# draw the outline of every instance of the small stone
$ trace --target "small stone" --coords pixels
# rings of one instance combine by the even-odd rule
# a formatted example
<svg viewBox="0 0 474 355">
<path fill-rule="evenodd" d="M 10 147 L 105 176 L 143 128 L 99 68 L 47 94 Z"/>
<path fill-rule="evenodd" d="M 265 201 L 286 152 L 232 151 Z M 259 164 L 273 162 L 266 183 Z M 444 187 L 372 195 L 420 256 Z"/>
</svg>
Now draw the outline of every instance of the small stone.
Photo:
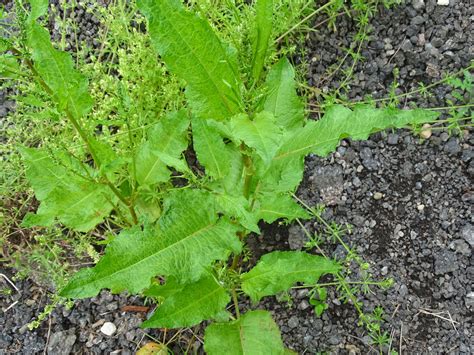
<svg viewBox="0 0 474 355">
<path fill-rule="evenodd" d="M 50 338 L 47 349 L 48 354 L 67 354 L 71 353 L 73 346 L 75 343 L 77 338 L 72 329 L 67 331 L 62 331 L 53 333 Z"/>
<path fill-rule="evenodd" d="M 463 202 L 474 203 L 474 192 L 470 191 L 469 191 L 465 193 L 461 196 L 461 199 Z"/>
<path fill-rule="evenodd" d="M 385 266 L 381 269 L 381 274 L 384 276 L 388 274 L 388 268 L 389 267 Z"/>
<path fill-rule="evenodd" d="M 474 306 L 474 292 L 470 292 L 466 295 L 465 302 L 467 307 L 471 307 Z"/>
<path fill-rule="evenodd" d="M 406 285 L 404 284 L 403 284 L 400 286 L 399 293 L 401 297 L 405 297 L 408 293 L 408 289 Z"/>
<path fill-rule="evenodd" d="M 310 294 L 309 293 L 308 289 L 301 289 L 297 291 L 297 298 L 301 299 L 306 297 Z"/>
<path fill-rule="evenodd" d="M 361 180 L 357 177 L 355 177 L 352 181 L 353 186 L 358 187 L 360 187 L 362 184 Z"/>
<path fill-rule="evenodd" d="M 100 329 L 101 332 L 107 336 L 113 336 L 115 333 L 117 329 L 117 328 L 113 323 L 109 322 L 105 322 L 101 328 Z"/>
<path fill-rule="evenodd" d="M 426 205 L 420 204 L 418 205 L 417 206 L 417 210 L 421 212 L 424 210 L 425 206 Z"/>
<path fill-rule="evenodd" d="M 425 22 L 425 18 L 423 16 L 419 15 L 415 17 L 411 20 L 411 24 L 416 25 L 420 25 L 424 23 Z"/>
<path fill-rule="evenodd" d="M 375 192 L 373 196 L 373 197 L 375 200 L 379 200 L 383 198 L 383 194 L 379 192 Z"/>
<path fill-rule="evenodd" d="M 36 301 L 32 299 L 29 299 L 25 301 L 25 303 L 27 306 L 31 306 L 35 304 L 36 302 Z"/>
<path fill-rule="evenodd" d="M 454 155 L 460 152 L 461 151 L 461 147 L 460 146 L 457 138 L 451 137 L 445 145 L 444 147 L 444 151 L 451 155 Z"/>
<path fill-rule="evenodd" d="M 461 235 L 465 241 L 469 243 L 471 247 L 474 247 L 474 226 L 471 224 L 467 224 L 463 226 L 461 230 Z"/>
<path fill-rule="evenodd" d="M 288 327 L 292 329 L 296 328 L 299 324 L 299 321 L 297 317 L 296 316 L 292 316 L 288 321 Z"/>
<path fill-rule="evenodd" d="M 299 309 L 301 310 L 305 310 L 309 308 L 310 306 L 309 302 L 307 300 L 303 300 L 299 305 Z"/>
<path fill-rule="evenodd" d="M 460 240 L 456 240 L 450 243 L 449 247 L 456 252 L 466 256 L 470 256 L 471 252 L 471 249 L 469 245 L 463 240 L 459 239 Z"/>
<path fill-rule="evenodd" d="M 422 127 L 421 133 L 420 134 L 421 138 L 425 139 L 429 139 L 430 138 L 432 134 L 431 125 L 429 124 L 424 124 Z"/>
<path fill-rule="evenodd" d="M 446 41 L 444 41 L 440 38 L 435 38 L 431 41 L 432 45 L 436 48 L 438 48 L 442 47 L 445 42 Z"/>
<path fill-rule="evenodd" d="M 307 241 L 307 239 L 300 227 L 296 225 L 292 225 L 288 230 L 289 236 L 288 235 L 288 240 L 289 246 L 291 250 L 301 250 L 304 246 Z"/>
<path fill-rule="evenodd" d="M 315 182 L 319 191 L 324 204 L 329 206 L 336 205 L 340 202 L 340 198 L 342 194 L 343 190 L 343 170 L 341 166 L 326 166 L 322 167 L 318 167 L 315 171 L 312 176 L 313 181 Z"/>
<path fill-rule="evenodd" d="M 444 6 L 449 6 L 450 2 L 449 0 L 437 0 L 437 5 Z"/>
<path fill-rule="evenodd" d="M 398 138 L 400 137 L 396 134 L 389 134 L 388 136 L 387 143 L 390 145 L 396 145 L 398 142 Z"/>
<path fill-rule="evenodd" d="M 428 63 L 426 67 L 426 71 L 427 75 L 431 77 L 436 78 L 440 76 L 440 72 L 438 67 L 435 65 L 431 63 Z"/>
<path fill-rule="evenodd" d="M 418 10 L 422 9 L 425 5 L 424 0 L 413 0 L 412 3 L 413 9 L 414 7 L 417 11 Z"/>
<path fill-rule="evenodd" d="M 409 39 L 407 39 L 403 41 L 401 46 L 401 50 L 405 52 L 409 52 L 413 50 L 413 45 Z"/>
<path fill-rule="evenodd" d="M 455 253 L 447 250 L 443 250 L 435 256 L 434 265 L 435 270 L 435 274 L 438 275 L 444 274 L 456 271 L 459 267 L 458 261 Z"/>
</svg>

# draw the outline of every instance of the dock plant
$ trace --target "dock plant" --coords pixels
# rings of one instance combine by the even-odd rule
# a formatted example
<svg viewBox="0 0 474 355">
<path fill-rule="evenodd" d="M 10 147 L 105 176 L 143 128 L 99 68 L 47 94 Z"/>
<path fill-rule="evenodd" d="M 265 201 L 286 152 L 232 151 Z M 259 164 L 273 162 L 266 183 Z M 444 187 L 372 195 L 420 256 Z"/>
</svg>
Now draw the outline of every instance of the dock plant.
<svg viewBox="0 0 474 355">
<path fill-rule="evenodd" d="M 3 40 L 2 49 L 25 64 L 54 102 L 62 119 L 72 126 L 83 141 L 84 148 L 81 154 L 41 147 L 21 147 L 28 179 L 40 204 L 36 213 L 27 215 L 23 225 L 48 227 L 58 223 L 78 232 L 89 232 L 108 220 L 122 228 L 106 246 L 105 253 L 95 267 L 81 269 L 60 292 L 63 297 L 77 299 L 96 296 L 103 288 L 118 293 L 143 294 L 159 302 L 155 312 L 143 323 L 143 327 L 172 328 L 190 327 L 207 320 L 203 347 L 208 354 L 282 354 L 286 352 L 277 326 L 268 310 L 240 311 L 239 300 L 245 295 L 254 302 L 285 291 L 297 283 L 315 284 L 323 275 L 337 275 L 344 266 L 339 262 L 323 255 L 302 251 L 275 251 L 262 255 L 255 265 L 249 265 L 243 253 L 249 233 L 259 234 L 263 223 L 286 222 L 311 218 L 311 213 L 292 197 L 303 177 L 305 155 L 325 156 L 334 151 L 342 138 L 361 140 L 378 131 L 432 121 L 437 114 L 422 110 L 381 109 L 361 104 L 350 109 L 341 105 L 330 106 L 319 120 L 307 119 L 303 99 L 297 94 L 294 68 L 287 57 L 274 60 L 272 30 L 274 5 L 272 0 L 256 0 L 254 7 L 254 28 L 249 29 L 252 56 L 243 56 L 203 18 L 177 0 L 138 0 L 138 7 L 147 20 L 147 30 L 159 60 L 165 63 L 169 75 L 174 75 L 183 83 L 186 102 L 179 110 L 163 109 L 140 135 L 125 125 L 127 144 L 122 142 L 119 149 L 85 127 L 94 105 L 89 89 L 88 79 L 75 68 L 71 55 L 55 48 L 50 40 L 50 34 L 37 20 L 47 12 L 48 1 L 31 0 L 31 10 L 26 20 L 26 48 L 12 48 L 7 40 Z M 188 158 L 195 153 L 197 160 Z"/>
</svg>

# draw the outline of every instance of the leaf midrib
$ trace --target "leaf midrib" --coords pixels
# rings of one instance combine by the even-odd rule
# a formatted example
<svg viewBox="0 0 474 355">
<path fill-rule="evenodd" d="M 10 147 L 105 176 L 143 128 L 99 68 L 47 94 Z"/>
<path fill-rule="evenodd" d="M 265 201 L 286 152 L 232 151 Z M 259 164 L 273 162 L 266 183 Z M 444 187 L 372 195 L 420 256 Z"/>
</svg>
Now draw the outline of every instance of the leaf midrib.
<svg viewBox="0 0 474 355">
<path fill-rule="evenodd" d="M 210 229 L 215 226 L 218 226 L 217 223 L 212 223 L 205 226 L 172 244 L 168 245 L 168 246 L 153 253 L 141 259 L 137 262 L 128 265 L 124 268 L 117 270 L 110 274 L 103 275 L 102 277 L 94 279 L 92 283 L 96 283 L 103 280 L 103 279 L 110 278 L 114 277 L 116 274 L 124 272 L 139 265 L 143 263 L 149 259 L 158 255 L 173 247 L 177 246 L 188 240 L 188 239 L 198 235 Z"/>
<path fill-rule="evenodd" d="M 176 28 L 173 22 L 167 20 L 166 16 L 160 18 L 169 25 L 180 39 L 184 42 L 190 53 L 192 57 L 196 59 L 200 67 L 202 68 L 212 85 L 216 90 L 229 115 L 233 115 L 234 113 L 229 104 L 224 93 L 222 93 L 221 89 L 216 83 L 214 78 L 203 63 L 200 57 L 196 55 L 196 53 L 190 45 Z M 222 47 L 219 40 L 219 46 L 221 49 L 221 54 L 225 52 Z M 224 55 L 225 61 L 226 63 L 230 63 L 226 55 Z M 184 10 L 182 10 L 180 16 L 186 15 L 187 15 Z M 201 19 L 197 18 L 198 21 L 202 23 Z"/>
</svg>

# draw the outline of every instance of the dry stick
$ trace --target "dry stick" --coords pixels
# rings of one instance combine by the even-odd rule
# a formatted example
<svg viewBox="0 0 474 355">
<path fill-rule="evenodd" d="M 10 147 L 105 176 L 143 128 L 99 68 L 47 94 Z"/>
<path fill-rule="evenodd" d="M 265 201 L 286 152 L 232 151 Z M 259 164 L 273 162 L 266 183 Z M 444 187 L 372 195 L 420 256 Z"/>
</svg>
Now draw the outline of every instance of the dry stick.
<svg viewBox="0 0 474 355">
<path fill-rule="evenodd" d="M 419 315 L 420 313 L 428 315 L 431 315 L 446 321 L 450 322 L 456 332 L 458 332 L 457 328 L 456 328 L 455 324 L 459 324 L 459 322 L 453 320 L 450 313 L 447 311 L 437 311 L 426 309 L 420 309 L 418 313 L 415 316 Z M 440 314 L 446 314 L 450 317 L 448 318 L 444 317 Z"/>
<path fill-rule="evenodd" d="M 47 337 L 43 353 L 43 355 L 46 355 L 49 342 L 50 338 L 51 328 L 51 315 L 49 315 L 49 317 Z"/>
<path fill-rule="evenodd" d="M 399 355 L 402 355 L 402 349 L 403 333 L 403 322 L 401 322 L 400 330 L 399 347 Z"/>
<path fill-rule="evenodd" d="M 16 286 L 5 274 L 1 273 L 0 272 L 0 276 L 4 278 L 15 290 L 16 292 L 20 294 L 21 293 L 19 289 Z"/>
<path fill-rule="evenodd" d="M 91 154 L 93 159 L 98 166 L 100 166 L 100 161 L 97 156 L 93 148 L 89 139 L 85 133 L 80 126 L 78 122 L 67 108 L 65 112 L 68 119 L 72 124 L 85 143 L 88 149 Z M 134 209 L 133 205 L 128 201 L 125 198 L 120 192 L 112 183 L 105 174 L 101 176 L 106 180 L 106 184 L 119 199 L 122 202 L 128 207 L 133 220 L 134 225 L 138 223 L 138 218 Z M 24 61 L 29 68 L 40 84 L 49 95 L 52 95 L 53 93 L 52 89 L 46 84 L 37 71 L 32 62 L 28 59 L 24 57 Z M 16 55 L 22 57 L 22 53 L 15 48 L 9 49 Z"/>
</svg>

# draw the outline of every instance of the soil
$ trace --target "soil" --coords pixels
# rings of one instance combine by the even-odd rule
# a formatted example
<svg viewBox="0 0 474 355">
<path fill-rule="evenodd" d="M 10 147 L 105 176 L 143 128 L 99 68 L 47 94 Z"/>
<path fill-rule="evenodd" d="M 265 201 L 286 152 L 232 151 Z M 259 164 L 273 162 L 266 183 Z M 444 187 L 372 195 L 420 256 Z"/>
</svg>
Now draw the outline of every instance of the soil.
<svg viewBox="0 0 474 355">
<path fill-rule="evenodd" d="M 474 354 L 473 314 L 474 304 L 474 222 L 471 209 L 474 199 L 472 179 L 474 174 L 474 139 L 468 130 L 462 137 L 452 136 L 441 130 L 433 130 L 433 135 L 424 141 L 405 131 L 393 131 L 374 135 L 366 142 L 343 141 L 336 152 L 324 159 L 312 156 L 306 159 L 305 178 L 298 191 L 299 198 L 311 205 L 326 203 L 325 219 L 353 225 L 352 232 L 343 239 L 370 264 L 375 280 L 391 277 L 395 280 L 394 286 L 386 291 L 375 288 L 368 294 L 359 296 L 367 312 L 380 305 L 385 309 L 385 329 L 391 337 L 391 349 L 408 354 Z M 393 78 L 393 68 L 399 68 L 399 90 L 405 92 L 417 87 L 419 81 L 428 84 L 441 78 L 444 73 L 457 71 L 467 66 L 474 57 L 474 7 L 467 1 L 451 0 L 448 6 L 437 5 L 435 1 L 414 0 L 391 10 L 382 10 L 371 22 L 373 29 L 370 43 L 361 50 L 365 60 L 355 67 L 355 77 L 347 97 L 355 101 L 369 94 L 378 97 L 386 97 Z M 60 306 L 36 329 L 30 332 L 26 325 L 47 305 L 47 291 L 30 280 L 14 281 L 19 293 L 2 278 L 2 289 L 12 289 L 12 294 L 1 297 L 1 316 L 0 353 L 47 354 L 89 353 L 131 354 L 153 338 L 169 340 L 174 335 L 174 352 L 183 353 L 190 344 L 190 350 L 202 351 L 198 329 L 168 335 L 158 330 L 141 330 L 139 325 L 146 315 L 142 312 L 123 311 L 124 306 L 145 304 L 143 299 L 110 294 L 105 291 L 94 299 L 77 301 L 71 310 Z M 353 306 L 339 302 L 334 290 L 329 289 L 329 309 L 319 318 L 308 303 L 306 290 L 291 290 L 292 303 L 270 298 L 253 307 L 271 310 L 282 331 L 285 344 L 299 353 L 314 353 L 324 351 L 336 354 L 377 353 L 365 330 L 357 325 L 357 315 Z M 347 47 L 356 31 L 354 23 L 345 16 L 339 16 L 336 23 L 336 34 L 322 25 L 307 37 L 307 60 L 310 64 L 308 83 L 325 91 L 338 86 L 343 77 L 336 75 L 327 80 L 326 69 L 344 55 L 342 48 Z M 305 238 L 300 226 L 265 225 L 263 236 L 248 241 L 259 245 L 260 250 L 301 249 Z M 442 107 L 451 96 L 448 86 L 436 86 L 432 96 L 407 99 L 403 104 L 414 102 L 421 107 Z M 99 332 L 105 322 L 111 322 L 118 328 L 112 337 Z M 2 94 L 1 117 L 13 106 Z M 344 250 L 336 246 L 331 251 L 334 257 L 344 256 Z M 305 224 L 313 232 L 318 226 L 313 221 Z M 1 270 L 11 280 L 15 270 Z"/>
</svg>

